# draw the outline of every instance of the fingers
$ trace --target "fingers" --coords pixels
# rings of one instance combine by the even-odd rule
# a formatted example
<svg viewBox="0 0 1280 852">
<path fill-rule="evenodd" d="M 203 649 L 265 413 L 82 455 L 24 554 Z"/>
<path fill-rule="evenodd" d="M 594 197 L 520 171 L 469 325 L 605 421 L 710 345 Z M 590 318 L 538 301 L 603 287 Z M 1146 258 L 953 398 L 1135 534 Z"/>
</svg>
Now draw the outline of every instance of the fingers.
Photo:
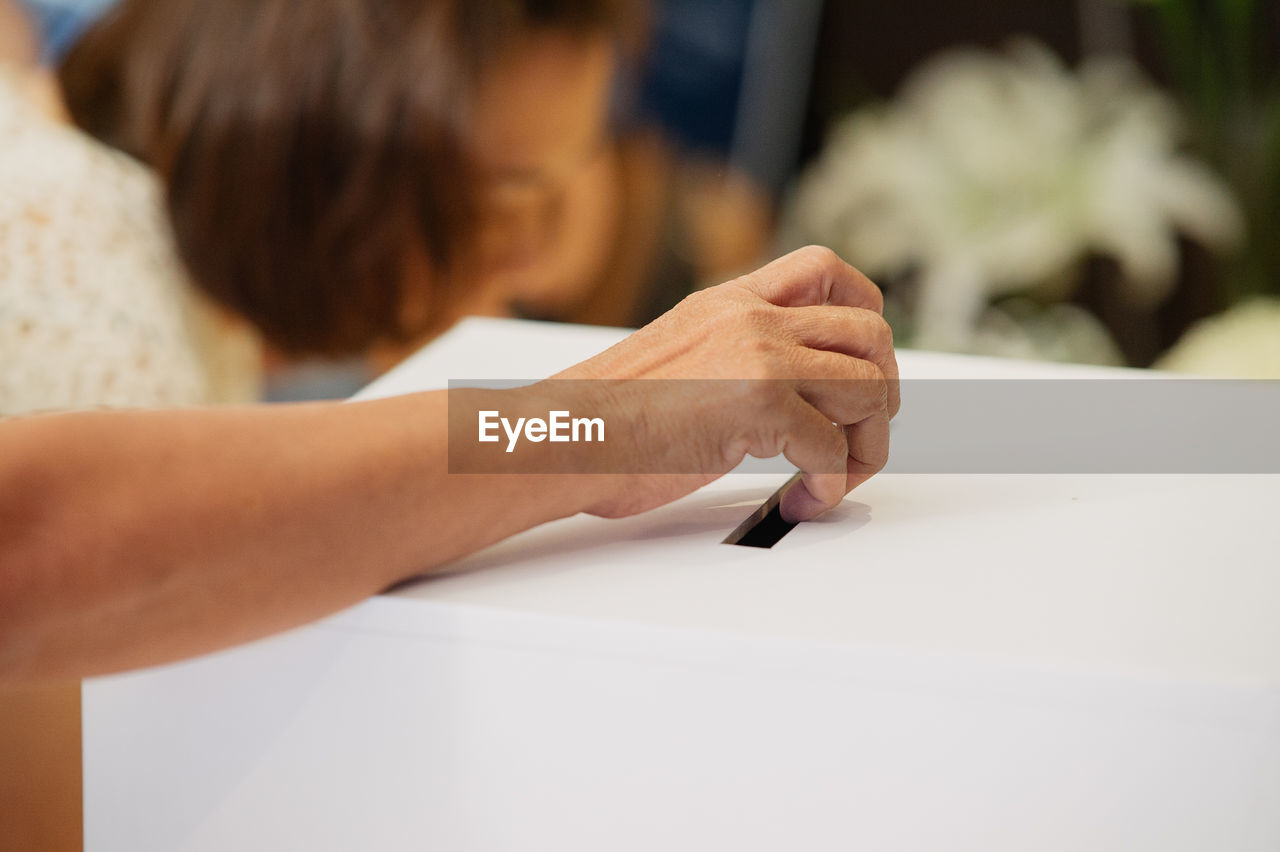
<svg viewBox="0 0 1280 852">
<path fill-rule="evenodd" d="M 830 248 L 808 247 L 789 254 L 735 282 L 773 304 L 784 307 L 835 305 L 867 309 L 880 314 L 883 310 L 883 297 L 878 287 L 859 271 L 843 261 Z"/>
<path fill-rule="evenodd" d="M 899 370 L 894 349 L 892 329 L 880 315 L 864 309 L 838 309 L 830 307 L 804 307 L 783 312 L 785 321 L 799 343 L 812 349 L 842 354 L 874 363 L 887 383 L 889 417 L 896 416 L 900 406 Z"/>
<path fill-rule="evenodd" d="M 899 407 L 899 375 L 891 331 L 883 319 L 883 297 L 874 284 L 828 249 L 811 248 L 798 251 L 734 282 L 694 293 L 667 314 L 585 365 L 574 368 L 567 377 L 733 380 L 705 389 L 723 404 L 708 407 L 709 399 L 678 400 L 660 407 L 675 424 L 670 434 L 699 437 L 686 443 L 697 450 L 670 449 L 670 453 L 735 466 L 745 454 L 766 458 L 782 454 L 802 471 L 801 480 L 784 494 L 780 511 L 790 521 L 810 520 L 840 502 L 846 493 L 884 467 L 888 452 L 889 420 Z"/>
<path fill-rule="evenodd" d="M 812 495 L 807 484 L 802 478 L 784 492 L 779 506 L 780 514 L 785 521 L 792 524 L 796 524 L 816 518 L 833 507 Z"/>
<path fill-rule="evenodd" d="M 888 384 L 888 409 L 890 417 L 895 416 L 900 406 L 899 372 L 893 345 L 892 329 L 882 320 L 883 298 L 879 289 L 859 271 L 844 262 L 830 249 L 811 247 L 793 253 L 740 280 L 739 284 L 772 304 L 793 310 L 781 312 L 781 320 L 797 334 L 798 342 L 809 348 L 841 353 L 876 363 Z"/>
<path fill-rule="evenodd" d="M 801 358 L 805 364 L 794 384 L 798 393 L 831 421 L 842 426 L 859 422 L 876 413 L 886 413 L 889 405 L 889 385 L 878 366 L 868 361 L 828 352 L 809 351 Z"/>
<path fill-rule="evenodd" d="M 846 494 L 879 473 L 887 464 L 890 446 L 890 426 L 889 417 L 883 413 L 879 413 L 844 428 L 848 448 Z"/>
<path fill-rule="evenodd" d="M 846 434 L 823 414 L 796 395 L 791 393 L 776 415 L 780 420 L 764 433 L 771 437 L 758 436 L 751 442 L 750 455 L 767 458 L 781 453 L 802 472 L 802 484 L 804 496 L 793 497 L 788 509 L 800 509 L 803 515 L 800 519 L 806 520 L 839 503 L 844 498 L 848 467 L 848 447 Z"/>
<path fill-rule="evenodd" d="M 840 503 L 845 495 L 880 472 L 887 463 L 890 443 L 890 420 L 887 413 L 882 410 L 840 430 L 828 424 L 825 431 L 809 423 L 812 417 L 807 414 L 797 415 L 797 427 L 787 445 L 786 457 L 802 471 L 801 481 L 784 493 L 780 506 L 782 517 L 791 524 L 813 519 Z M 841 477 L 831 477 L 828 465 L 836 453 L 844 456 L 845 474 Z M 808 407 L 818 418 L 825 421 L 826 415 Z M 834 442 L 830 435 L 838 436 Z"/>
</svg>

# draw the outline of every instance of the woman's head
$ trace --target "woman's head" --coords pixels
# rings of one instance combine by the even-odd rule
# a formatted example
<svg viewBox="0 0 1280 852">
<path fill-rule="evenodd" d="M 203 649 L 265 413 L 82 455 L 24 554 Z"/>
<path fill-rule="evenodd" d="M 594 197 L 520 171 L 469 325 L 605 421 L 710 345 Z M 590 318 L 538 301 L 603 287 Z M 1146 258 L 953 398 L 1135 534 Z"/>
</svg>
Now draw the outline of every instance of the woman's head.
<svg viewBox="0 0 1280 852">
<path fill-rule="evenodd" d="M 600 140 L 607 90 L 610 45 L 626 24 L 625 0 L 128 0 L 82 42 L 63 70 L 72 113 L 85 128 L 152 165 L 164 181 L 178 247 L 196 282 L 215 297 L 255 322 L 278 346 L 298 352 L 355 351 L 376 339 L 422 333 L 426 318 L 444 316 L 451 286 L 484 262 L 475 255 L 489 188 L 550 175 Z M 505 101 L 496 81 L 542 76 L 561 88 Z"/>
</svg>

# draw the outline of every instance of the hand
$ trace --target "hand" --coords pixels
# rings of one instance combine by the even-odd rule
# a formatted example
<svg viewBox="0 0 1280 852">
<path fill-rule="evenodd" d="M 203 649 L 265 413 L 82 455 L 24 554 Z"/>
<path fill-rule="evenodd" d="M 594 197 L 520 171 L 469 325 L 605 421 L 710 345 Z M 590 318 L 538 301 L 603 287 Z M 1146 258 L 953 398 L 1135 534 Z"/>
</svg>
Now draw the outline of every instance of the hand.
<svg viewBox="0 0 1280 852">
<path fill-rule="evenodd" d="M 802 486 L 791 489 L 783 499 L 782 514 L 790 521 L 809 520 L 839 503 L 848 492 L 884 468 L 889 450 L 889 422 L 899 409 L 899 382 L 890 326 L 882 319 L 883 299 L 877 287 L 828 249 L 807 247 L 747 276 L 691 295 L 665 315 L 602 354 L 558 375 L 554 379 L 590 379 L 599 396 L 592 403 L 609 411 L 630 435 L 621 445 L 647 456 L 648 469 L 698 472 L 675 474 L 635 474 L 609 484 L 608 495 L 587 510 L 593 514 L 615 517 L 641 512 L 681 497 L 737 466 L 746 455 L 767 458 L 781 454 L 803 471 Z M 747 380 L 743 381 L 608 381 L 632 379 Z"/>
</svg>

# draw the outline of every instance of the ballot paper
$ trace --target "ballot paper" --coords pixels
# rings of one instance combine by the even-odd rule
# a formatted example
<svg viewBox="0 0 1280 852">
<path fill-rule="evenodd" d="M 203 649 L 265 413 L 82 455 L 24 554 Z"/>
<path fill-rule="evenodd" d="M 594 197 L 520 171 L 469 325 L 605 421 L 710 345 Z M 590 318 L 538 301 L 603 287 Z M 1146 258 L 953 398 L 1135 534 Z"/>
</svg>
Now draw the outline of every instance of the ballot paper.
<svg viewBox="0 0 1280 852">
<path fill-rule="evenodd" d="M 821 520 L 794 528 L 770 550 L 722 543 L 790 474 L 732 474 L 668 507 L 621 521 L 578 516 L 531 530 L 455 565 L 449 575 L 409 584 L 311 627 L 195 661 L 91 682 L 84 687 L 87 849 L 797 850 L 1269 850 L 1280 848 L 1280 547 L 1280 477 L 1273 475 L 881 475 Z M 537 379 L 569 366 L 619 339 L 620 331 L 472 319 L 366 390 L 365 399 L 466 381 Z M 1095 378 L 1094 370 L 903 352 L 902 373 L 909 378 Z"/>
</svg>

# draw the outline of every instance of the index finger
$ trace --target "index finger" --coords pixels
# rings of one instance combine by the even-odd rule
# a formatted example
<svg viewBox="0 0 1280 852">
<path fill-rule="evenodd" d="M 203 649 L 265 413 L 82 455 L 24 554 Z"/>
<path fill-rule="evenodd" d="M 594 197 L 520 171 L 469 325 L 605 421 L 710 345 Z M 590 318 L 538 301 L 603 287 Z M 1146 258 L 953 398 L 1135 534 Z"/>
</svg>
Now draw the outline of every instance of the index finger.
<svg viewBox="0 0 1280 852">
<path fill-rule="evenodd" d="M 859 271 L 845 262 L 830 248 L 811 246 L 790 253 L 736 282 L 772 303 L 782 307 L 795 307 L 833 305 L 861 308 L 883 313 L 883 296 L 878 287 Z"/>
</svg>

